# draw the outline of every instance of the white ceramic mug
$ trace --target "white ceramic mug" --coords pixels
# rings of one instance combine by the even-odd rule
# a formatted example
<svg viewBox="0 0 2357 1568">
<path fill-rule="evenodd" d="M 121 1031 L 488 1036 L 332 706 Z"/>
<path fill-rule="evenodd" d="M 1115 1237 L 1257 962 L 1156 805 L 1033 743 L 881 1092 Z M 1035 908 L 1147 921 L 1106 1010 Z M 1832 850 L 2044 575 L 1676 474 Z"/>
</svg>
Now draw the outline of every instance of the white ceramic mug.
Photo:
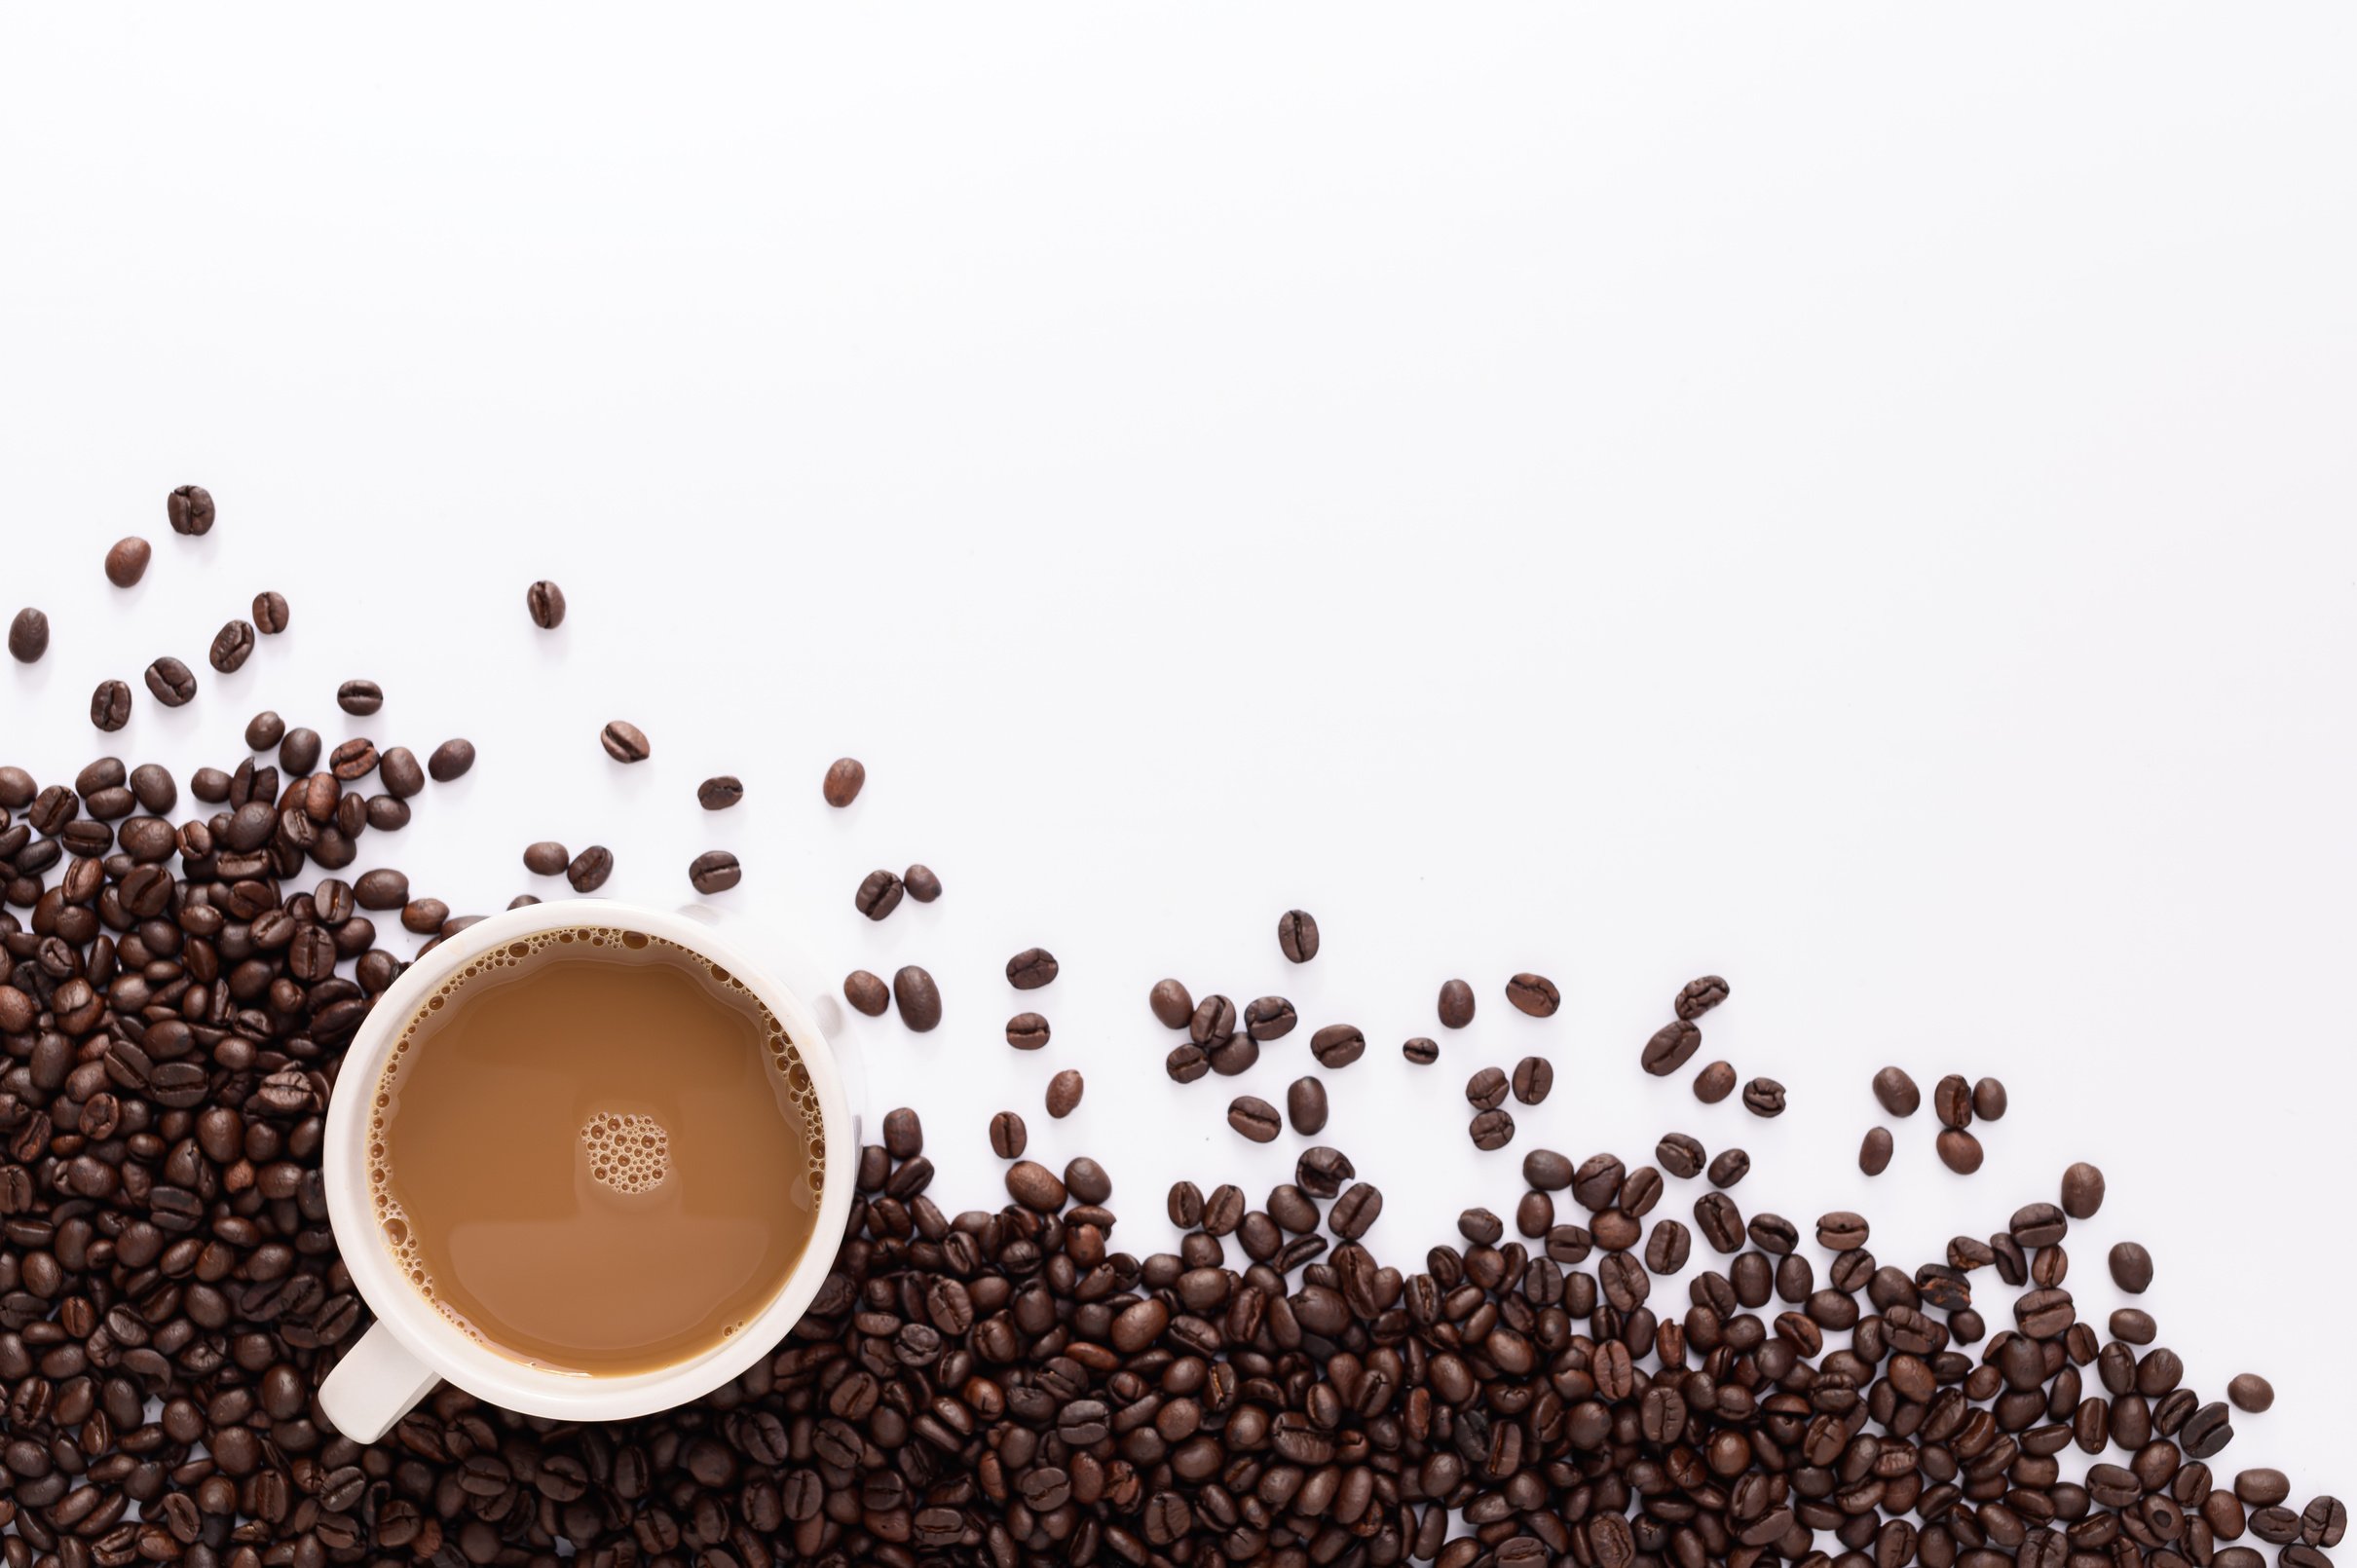
<svg viewBox="0 0 2357 1568">
<path fill-rule="evenodd" d="M 326 1117 L 322 1169 L 330 1219 L 344 1263 L 377 1321 L 321 1385 L 319 1401 L 339 1431 L 358 1441 L 375 1441 L 444 1379 L 492 1403 L 523 1413 L 569 1421 L 606 1421 L 639 1416 L 692 1400 L 741 1374 L 774 1348 L 803 1314 L 831 1268 L 851 1205 L 858 1139 L 841 1068 L 809 1008 L 758 962 L 703 919 L 609 901 L 567 900 L 495 914 L 435 947 L 407 969 L 371 1011 L 346 1053 Z M 617 927 L 671 941 L 714 960 L 743 982 L 784 1027 L 812 1079 L 822 1113 L 825 1180 L 809 1245 L 774 1298 L 745 1328 L 701 1353 L 658 1370 L 616 1376 L 574 1376 L 529 1366 L 477 1343 L 430 1307 L 407 1282 L 379 1232 L 367 1184 L 366 1122 L 374 1091 L 394 1041 L 433 990 L 472 959 L 498 946 L 536 934 L 588 926 Z"/>
</svg>

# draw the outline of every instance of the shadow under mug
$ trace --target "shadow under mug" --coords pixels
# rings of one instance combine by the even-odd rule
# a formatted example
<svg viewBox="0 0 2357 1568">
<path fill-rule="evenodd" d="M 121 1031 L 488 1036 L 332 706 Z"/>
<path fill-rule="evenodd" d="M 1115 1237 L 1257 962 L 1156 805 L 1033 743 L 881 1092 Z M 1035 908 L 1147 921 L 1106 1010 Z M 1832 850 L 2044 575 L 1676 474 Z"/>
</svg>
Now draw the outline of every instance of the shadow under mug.
<svg viewBox="0 0 2357 1568">
<path fill-rule="evenodd" d="M 362 1442 L 377 1440 L 444 1379 L 493 1404 L 530 1415 L 576 1421 L 621 1420 L 689 1402 L 738 1376 L 772 1350 L 804 1313 L 831 1269 L 850 1209 L 858 1141 L 841 1069 L 809 1007 L 723 933 L 692 916 L 605 900 L 565 900 L 492 915 L 425 953 L 391 987 L 363 1022 L 343 1061 L 326 1116 L 322 1168 L 330 1220 L 343 1261 L 377 1321 L 329 1374 L 319 1392 L 320 1404 L 341 1434 Z M 718 963 L 745 984 L 785 1028 L 813 1083 L 822 1115 L 824 1185 L 808 1247 L 768 1305 L 738 1332 L 686 1360 L 655 1370 L 615 1376 L 584 1376 L 539 1369 L 485 1347 L 452 1325 L 411 1287 L 381 1236 L 368 1188 L 367 1123 L 374 1092 L 394 1042 L 433 990 L 476 957 L 502 945 L 546 932 L 595 926 L 633 930 L 677 944 Z"/>
</svg>

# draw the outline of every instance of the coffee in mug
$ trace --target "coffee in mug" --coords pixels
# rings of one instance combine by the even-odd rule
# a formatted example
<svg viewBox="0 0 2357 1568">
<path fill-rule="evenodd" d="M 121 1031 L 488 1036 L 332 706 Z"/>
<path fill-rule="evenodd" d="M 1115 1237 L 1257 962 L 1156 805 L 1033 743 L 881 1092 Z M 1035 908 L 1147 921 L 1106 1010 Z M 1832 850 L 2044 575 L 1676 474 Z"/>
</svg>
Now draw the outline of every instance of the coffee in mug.
<svg viewBox="0 0 2357 1568">
<path fill-rule="evenodd" d="M 826 1143 L 817 1091 L 786 1029 L 745 984 L 699 952 L 638 930 L 584 925 L 539 932 L 487 950 L 443 980 L 400 1028 L 376 1083 L 366 1124 L 368 1195 L 381 1241 L 414 1292 L 475 1342 L 535 1369 L 593 1378 L 651 1372 L 691 1360 L 738 1332 L 775 1298 L 810 1243 L 824 1192 Z"/>
</svg>

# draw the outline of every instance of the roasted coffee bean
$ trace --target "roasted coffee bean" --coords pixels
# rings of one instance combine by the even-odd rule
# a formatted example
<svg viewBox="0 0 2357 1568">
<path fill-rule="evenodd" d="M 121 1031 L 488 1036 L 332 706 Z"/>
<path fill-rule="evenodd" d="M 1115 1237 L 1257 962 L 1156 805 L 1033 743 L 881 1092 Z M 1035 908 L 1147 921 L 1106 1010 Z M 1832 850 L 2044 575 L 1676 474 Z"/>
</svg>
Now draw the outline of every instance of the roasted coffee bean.
<svg viewBox="0 0 2357 1568">
<path fill-rule="evenodd" d="M 1324 1130 L 1328 1118 L 1328 1097 L 1322 1081 L 1314 1076 L 1303 1076 L 1293 1081 L 1288 1088 L 1287 1099 L 1288 1118 L 1294 1132 L 1306 1136 L 1312 1136 Z"/>
<path fill-rule="evenodd" d="M 1678 1020 L 1689 1022 L 1698 1019 L 1726 1000 L 1730 990 L 1727 982 L 1716 975 L 1706 975 L 1690 982 L 1682 988 L 1675 999 L 1673 1010 Z"/>
<path fill-rule="evenodd" d="M 1657 1076 L 1665 1076 L 1675 1071 L 1691 1059 L 1699 1048 L 1702 1038 L 1700 1029 L 1692 1023 L 1680 1020 L 1666 1025 L 1652 1035 L 1641 1052 L 1641 1064 L 1647 1073 Z"/>
<path fill-rule="evenodd" d="M 168 815 L 177 803 L 177 786 L 169 771 L 155 764 L 143 764 L 131 769 L 129 775 L 129 786 L 139 805 L 154 816 Z"/>
<path fill-rule="evenodd" d="M 577 893 L 591 893 L 603 886 L 612 874 L 615 858 L 611 850 L 602 844 L 592 844 L 582 850 L 568 864 L 565 874 L 569 883 Z"/>
<path fill-rule="evenodd" d="M 146 687 L 159 703 L 168 708 L 181 707 L 195 696 L 197 686 L 196 679 L 185 664 L 176 658 L 167 655 L 156 659 L 146 669 L 144 676 Z"/>
<path fill-rule="evenodd" d="M 1961 1074 L 1950 1074 L 1941 1078 L 1935 1086 L 1932 1096 L 1932 1103 L 1935 1116 L 1943 1126 L 1961 1130 L 1968 1127 L 1973 1119 L 1973 1109 L 1970 1086 Z"/>
<path fill-rule="evenodd" d="M 209 532 L 217 516 L 214 500 L 204 486 L 182 485 L 172 490 L 168 497 L 168 522 L 173 533 L 185 536 L 202 536 Z"/>
<path fill-rule="evenodd" d="M 243 734 L 244 743 L 249 751 L 257 753 L 266 752 L 278 746 L 286 734 L 286 727 L 279 714 L 272 710 L 264 710 L 254 715 L 248 722 Z"/>
<path fill-rule="evenodd" d="M 1258 998 L 1247 1005 L 1244 1014 L 1245 1030 L 1253 1040 L 1265 1043 L 1281 1038 L 1292 1031 L 1298 1023 L 1297 1015 L 1291 1002 L 1284 997 L 1271 995 Z"/>
<path fill-rule="evenodd" d="M 290 776 L 307 776 L 315 770 L 323 753 L 323 741 L 314 729 L 299 727 L 285 729 L 279 748 L 279 766 Z"/>
<path fill-rule="evenodd" d="M 1237 1030 L 1238 1015 L 1232 1001 L 1224 995 L 1213 994 L 1205 997 L 1197 1004 L 1189 1020 L 1189 1037 L 1195 1044 L 1209 1048 L 1224 1044 L 1233 1038 Z"/>
<path fill-rule="evenodd" d="M 850 972 L 845 978 L 842 988 L 846 1001 L 856 1012 L 868 1017 L 879 1017 L 887 1010 L 891 992 L 880 977 L 863 969 Z"/>
<path fill-rule="evenodd" d="M 1314 1145 L 1303 1152 L 1296 1161 L 1295 1182 L 1303 1191 L 1316 1198 L 1330 1199 L 1338 1195 L 1344 1183 L 1356 1178 L 1355 1165 L 1341 1151 L 1326 1145 Z"/>
<path fill-rule="evenodd" d="M 561 842 L 553 840 L 541 840 L 528 845 L 523 852 L 523 864 L 531 874 L 542 876 L 556 876 L 564 873 L 572 857 L 570 852 Z"/>
<path fill-rule="evenodd" d="M 474 745 L 465 738 L 451 738 L 437 745 L 428 760 L 427 766 L 430 777 L 437 783 L 449 783 L 465 775 L 473 765 L 476 754 Z"/>
<path fill-rule="evenodd" d="M 290 618 L 288 602 L 282 594 L 275 591 L 266 590 L 255 594 L 250 607 L 251 621 L 262 635 L 276 635 L 286 631 Z"/>
<path fill-rule="evenodd" d="M 1724 1101 L 1735 1092 L 1738 1080 L 1737 1073 L 1731 1064 L 1723 1061 L 1717 1061 L 1704 1065 L 1694 1081 L 1693 1090 L 1699 1101 L 1708 1104 L 1714 1104 Z"/>
<path fill-rule="evenodd" d="M 1175 1029 L 1186 1027 L 1196 1008 L 1187 987 L 1176 979 L 1165 979 L 1156 983 L 1149 993 L 1149 1008 L 1153 1015 L 1166 1028 Z"/>
<path fill-rule="evenodd" d="M 387 793 L 396 799 L 410 799 L 422 792 L 426 782 L 426 774 L 423 766 L 409 748 L 396 746 L 385 750 L 378 759 L 378 771 Z"/>
<path fill-rule="evenodd" d="M 1339 1024 L 1323 1027 L 1312 1035 L 1311 1053 L 1320 1064 L 1330 1069 L 1339 1069 L 1356 1062 L 1364 1055 L 1366 1044 L 1364 1034 L 1354 1026 Z"/>
<path fill-rule="evenodd" d="M 1693 1207 L 1697 1230 L 1720 1255 L 1730 1255 L 1740 1250 L 1745 1240 L 1744 1224 L 1738 1207 L 1723 1192 L 1713 1191 L 1698 1199 Z"/>
<path fill-rule="evenodd" d="M 893 983 L 893 992 L 903 1023 L 914 1032 L 926 1032 L 939 1026 L 944 1012 L 937 985 L 928 972 L 919 966 L 910 965 L 897 970 Z"/>
<path fill-rule="evenodd" d="M 1049 1043 L 1051 1032 L 1049 1022 L 1041 1015 L 1034 1012 L 1025 1012 L 1013 1016 L 1008 1020 L 1004 1032 L 1007 1043 L 1014 1049 L 1028 1051 L 1041 1049 Z"/>
<path fill-rule="evenodd" d="M 1771 1118 L 1780 1115 L 1785 1108 L 1785 1090 L 1777 1080 L 1762 1076 L 1754 1078 L 1743 1086 L 1741 1100 L 1744 1108 L 1755 1116 Z"/>
<path fill-rule="evenodd" d="M 1019 1160 L 1006 1172 L 1005 1184 L 1009 1195 L 1026 1208 L 1041 1213 L 1052 1213 L 1064 1206 L 1067 1193 L 1061 1179 L 1045 1167 L 1028 1160 Z"/>
<path fill-rule="evenodd" d="M 1545 1058 L 1532 1056 L 1521 1059 L 1512 1072 L 1512 1094 L 1516 1101 L 1527 1105 L 1535 1105 L 1544 1101 L 1552 1090 L 1554 1070 Z"/>
<path fill-rule="evenodd" d="M 1344 1190 L 1334 1203 L 1328 1216 L 1328 1226 L 1336 1236 L 1355 1242 L 1364 1236 L 1380 1214 L 1383 1199 L 1379 1189 L 1366 1182 L 1359 1182 Z"/>
<path fill-rule="evenodd" d="M 1439 1050 L 1437 1042 L 1428 1037 L 1411 1037 L 1403 1042 L 1403 1055 L 1410 1064 L 1429 1065 L 1438 1061 Z"/>
<path fill-rule="evenodd" d="M 1440 1024 L 1448 1029 L 1460 1029 L 1469 1026 L 1476 1015 L 1476 997 L 1472 987 L 1463 979 L 1452 979 L 1443 983 L 1439 993 L 1438 1011 Z"/>
<path fill-rule="evenodd" d="M 910 865 L 903 875 L 903 883 L 907 896 L 921 904 L 930 904 L 942 896 L 942 884 L 937 875 L 927 866 L 921 863 Z"/>
<path fill-rule="evenodd" d="M 2072 1219 L 2088 1219 L 2100 1210 L 2105 1194 L 2105 1179 L 2100 1170 L 2091 1164 L 2079 1162 L 2069 1167 L 2064 1174 L 2061 1185 L 2061 1209 Z"/>
<path fill-rule="evenodd" d="M 1515 1126 L 1512 1116 L 1502 1109 L 1483 1109 L 1474 1116 L 1469 1127 L 1469 1135 L 1476 1147 L 1484 1151 L 1494 1151 L 1511 1142 L 1515 1133 Z"/>
<path fill-rule="evenodd" d="M 1283 1132 L 1284 1123 L 1276 1108 L 1263 1099 L 1244 1094 L 1232 1100 L 1227 1109 L 1227 1120 L 1232 1129 L 1249 1140 L 1264 1143 L 1272 1141 Z"/>
<path fill-rule="evenodd" d="M 1725 1149 L 1711 1161 L 1707 1170 L 1707 1178 L 1714 1187 L 1726 1189 L 1740 1183 L 1749 1172 L 1750 1162 L 1746 1151 L 1740 1148 Z"/>
<path fill-rule="evenodd" d="M 2227 1386 L 2227 1396 L 2234 1407 L 2248 1413 L 2263 1413 L 2270 1408 L 2274 1400 L 2274 1392 L 2270 1383 L 2263 1377 L 2246 1371 L 2231 1378 Z"/>
<path fill-rule="evenodd" d="M 2338 1546 L 2345 1535 L 2347 1520 L 2345 1506 L 2336 1497 L 2327 1494 L 2313 1498 L 2303 1510 L 2301 1516 L 2301 1541 L 2310 1548 L 2331 1548 Z"/>
<path fill-rule="evenodd" d="M 1973 1084 L 1970 1099 L 1975 1116 L 1984 1121 L 2001 1120 L 2007 1110 L 2009 1101 L 2005 1086 L 1996 1077 L 1982 1077 Z"/>
<path fill-rule="evenodd" d="M 1198 1046 L 1191 1043 L 1183 1043 L 1170 1050 L 1165 1059 L 1165 1073 L 1174 1081 L 1181 1084 L 1193 1082 L 1209 1074 L 1211 1069 L 1207 1054 Z"/>
<path fill-rule="evenodd" d="M 700 806 L 708 812 L 730 808 L 740 803 L 744 792 L 742 783 L 736 776 L 724 774 L 707 778 L 698 786 L 696 798 Z"/>
<path fill-rule="evenodd" d="M 90 718 L 93 726 L 103 732 L 117 732 L 127 725 L 131 713 L 132 697 L 131 689 L 121 680 L 106 680 L 99 683 L 94 691 L 90 707 Z"/>
<path fill-rule="evenodd" d="M 694 857 L 689 868 L 689 877 L 693 890 L 700 895 L 711 895 L 735 887 L 741 879 L 741 867 L 734 853 L 724 850 L 709 850 Z"/>
<path fill-rule="evenodd" d="M 1509 1000 L 1517 1010 L 1531 1017 L 1544 1018 L 1553 1016 L 1560 1006 L 1560 992 L 1553 983 L 1541 975 L 1526 972 L 1517 974 L 1509 981 L 1506 989 Z"/>
<path fill-rule="evenodd" d="M 1297 909 L 1287 912 L 1278 921 L 1278 938 L 1280 949 L 1286 958 L 1295 964 L 1306 963 L 1315 957 L 1319 950 L 1320 936 L 1317 920 L 1306 912 Z"/>
<path fill-rule="evenodd" d="M 241 668 L 251 655 L 257 641 L 255 629 L 249 621 L 242 618 L 233 618 L 225 623 L 216 634 L 208 649 L 208 662 L 214 670 L 223 673 L 232 673 Z"/>
<path fill-rule="evenodd" d="M 45 613 L 35 608 L 27 607 L 19 611 L 12 620 L 8 637 L 9 652 L 18 661 L 28 664 L 36 662 L 46 653 L 50 641 L 50 622 Z"/>
<path fill-rule="evenodd" d="M 1936 1151 L 1943 1164 L 1959 1175 L 1971 1175 L 1983 1164 L 1984 1152 L 1978 1139 L 1968 1131 L 1953 1127 L 1943 1127 L 1935 1141 Z"/>
<path fill-rule="evenodd" d="M 1524 1193 L 1515 1210 L 1515 1228 L 1520 1235 L 1534 1240 L 1543 1238 L 1555 1226 L 1555 1208 L 1551 1194 L 1534 1188 Z"/>
<path fill-rule="evenodd" d="M 600 731 L 601 746 L 614 761 L 626 765 L 645 762 L 651 754 L 651 745 L 644 731 L 625 720 L 612 720 Z"/>
<path fill-rule="evenodd" d="M 1479 1069 L 1468 1079 L 1465 1090 L 1466 1100 L 1478 1111 L 1491 1110 L 1503 1105 L 1510 1091 L 1510 1080 L 1503 1069 L 1493 1066 Z"/>
<path fill-rule="evenodd" d="M 1706 1156 L 1704 1147 L 1699 1140 L 1687 1135 L 1673 1133 L 1665 1135 L 1657 1144 L 1656 1156 L 1659 1163 L 1673 1176 L 1683 1179 L 1691 1179 L 1705 1170 Z"/>
<path fill-rule="evenodd" d="M 836 808 L 848 807 L 858 796 L 864 786 L 866 771 L 859 760 L 846 757 L 836 760 L 827 769 L 823 782 L 823 794 L 827 803 Z"/>
<path fill-rule="evenodd" d="M 989 1129 L 990 1141 L 993 1153 L 999 1158 L 1012 1160 L 1022 1156 L 1028 1144 L 1028 1131 L 1022 1117 L 1014 1111 L 999 1111 L 991 1117 Z"/>
<path fill-rule="evenodd" d="M 152 547 L 148 541 L 138 536 L 127 536 L 112 546 L 105 556 L 104 569 L 108 581 L 120 588 L 130 588 L 141 580 L 152 557 Z"/>
<path fill-rule="evenodd" d="M 1894 1150 L 1894 1140 L 1889 1129 L 1878 1126 L 1869 1130 L 1862 1139 L 1858 1159 L 1859 1170 L 1869 1176 L 1878 1176 L 1888 1169 Z"/>
<path fill-rule="evenodd" d="M 409 884 L 406 875 L 396 870 L 381 868 L 362 874 L 353 883 L 354 899 L 360 909 L 380 912 L 399 909 L 409 902 Z M 238 842 L 233 831 L 232 844 Z"/>
<path fill-rule="evenodd" d="M 1913 1115 L 1921 1104 L 1921 1094 L 1912 1077 L 1895 1065 L 1883 1067 L 1874 1076 L 1872 1086 L 1875 1098 L 1889 1115 L 1902 1119 Z"/>
<path fill-rule="evenodd" d="M 562 624 L 567 611 L 567 601 L 562 589 L 554 581 L 542 579 L 531 583 L 527 590 L 527 611 L 532 623 L 541 630 L 551 630 Z"/>
<path fill-rule="evenodd" d="M 449 906 L 440 899 L 411 900 L 401 911 L 401 922 L 404 928 L 418 934 L 431 934 L 437 932 L 450 915 Z"/>
<path fill-rule="evenodd" d="M 2154 1274 L 2153 1261 L 2149 1251 L 2141 1244 L 2123 1241 L 2113 1246 L 2108 1254 L 2109 1271 L 2115 1285 L 2123 1291 L 2130 1294 L 2142 1294 L 2150 1288 Z"/>
<path fill-rule="evenodd" d="M 881 921 L 897 909 L 903 899 L 904 883 L 900 877 L 887 870 L 879 869 L 868 874 L 854 893 L 854 907 L 872 921 Z"/>
<path fill-rule="evenodd" d="M 328 755 L 328 770 L 340 781 L 353 782 L 364 777 L 376 768 L 378 754 L 373 742 L 364 737 L 355 737 L 339 743 Z"/>
</svg>

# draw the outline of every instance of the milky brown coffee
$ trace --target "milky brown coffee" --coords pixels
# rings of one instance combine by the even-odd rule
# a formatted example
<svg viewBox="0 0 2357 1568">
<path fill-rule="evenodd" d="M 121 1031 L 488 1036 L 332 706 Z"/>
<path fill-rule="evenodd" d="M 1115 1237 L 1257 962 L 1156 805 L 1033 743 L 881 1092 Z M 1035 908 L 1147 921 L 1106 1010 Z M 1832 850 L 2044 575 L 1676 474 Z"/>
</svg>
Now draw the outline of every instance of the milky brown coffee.
<svg viewBox="0 0 2357 1568">
<path fill-rule="evenodd" d="M 814 1085 L 784 1027 L 738 979 L 691 950 L 633 930 L 578 927 L 516 941 L 475 959 L 439 987 L 402 1028 L 378 1084 L 370 1120 L 369 1189 L 383 1240 L 413 1288 L 448 1320 L 484 1345 L 529 1365 L 582 1375 L 625 1375 L 687 1362 L 737 1332 L 774 1298 L 809 1244 L 823 1188 L 824 1139 Z"/>
</svg>

